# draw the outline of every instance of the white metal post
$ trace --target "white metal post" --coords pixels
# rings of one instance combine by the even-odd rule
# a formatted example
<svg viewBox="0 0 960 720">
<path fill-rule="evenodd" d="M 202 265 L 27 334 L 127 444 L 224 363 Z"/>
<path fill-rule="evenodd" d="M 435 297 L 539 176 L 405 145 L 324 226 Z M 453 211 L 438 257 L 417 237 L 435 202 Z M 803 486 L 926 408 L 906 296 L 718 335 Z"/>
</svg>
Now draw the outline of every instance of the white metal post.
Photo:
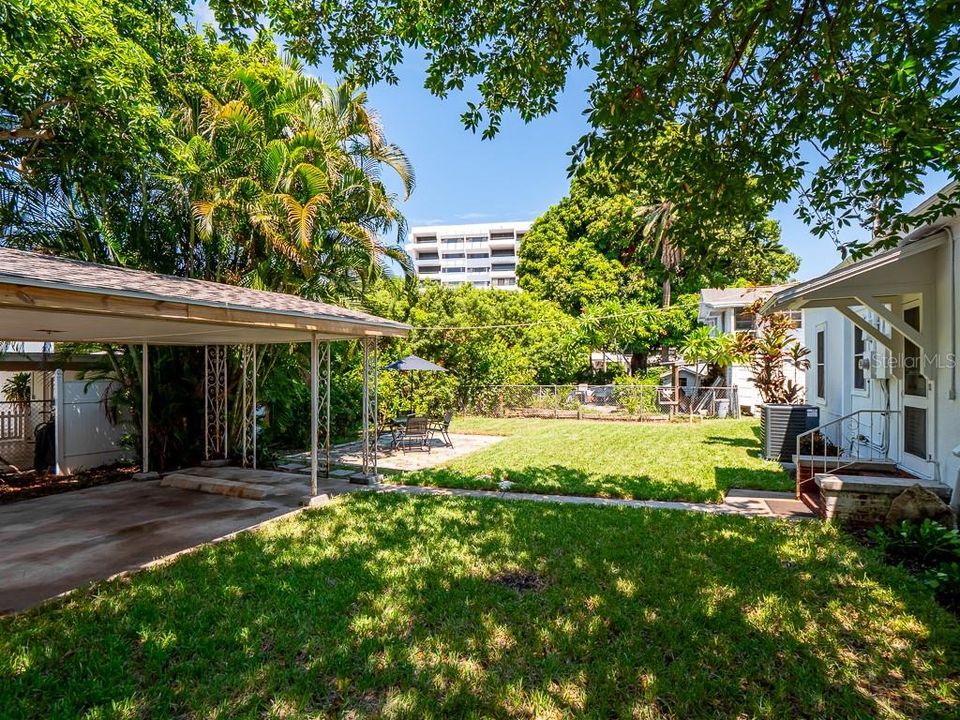
<svg viewBox="0 0 960 720">
<path fill-rule="evenodd" d="M 258 361 L 258 347 L 255 343 L 253 346 L 252 359 L 253 364 L 252 373 L 252 396 L 251 418 L 252 436 L 252 465 L 253 469 L 257 469 L 257 383 Z"/>
<path fill-rule="evenodd" d="M 142 461 L 141 472 L 145 474 L 149 472 L 149 345 L 143 344 L 141 348 L 142 401 L 141 413 L 142 417 Z"/>
<path fill-rule="evenodd" d="M 240 410 L 241 426 L 241 465 L 246 468 L 248 460 L 248 419 L 246 415 L 248 408 L 248 362 L 248 346 L 241 346 L 241 400 Z"/>
<path fill-rule="evenodd" d="M 318 370 L 319 372 L 318 343 L 315 333 L 310 342 L 311 381 L 310 385 L 311 391 L 310 405 L 311 427 L 311 496 L 315 497 L 318 493 L 318 431 L 319 419 L 318 415 L 319 385 Z"/>
<path fill-rule="evenodd" d="M 325 478 L 330 478 L 331 454 L 331 432 L 330 417 L 331 395 L 331 342 L 325 342 L 325 382 L 324 405 L 325 411 L 324 434 L 324 445 L 325 459 L 324 474 Z"/>
</svg>

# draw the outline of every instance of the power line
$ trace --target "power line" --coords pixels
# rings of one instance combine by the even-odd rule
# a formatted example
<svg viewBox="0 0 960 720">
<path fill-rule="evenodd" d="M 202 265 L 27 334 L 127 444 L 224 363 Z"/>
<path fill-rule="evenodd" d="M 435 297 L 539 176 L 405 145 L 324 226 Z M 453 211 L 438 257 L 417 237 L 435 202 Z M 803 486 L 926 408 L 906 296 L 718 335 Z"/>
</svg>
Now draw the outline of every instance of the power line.
<svg viewBox="0 0 960 720">
<path fill-rule="evenodd" d="M 413 331 L 444 331 L 467 330 L 488 330 L 529 327 L 545 325 L 556 325 L 566 321 L 561 319 L 516 323 L 467 326 L 412 326 Z M 638 310 L 594 316 L 579 316 L 572 319 L 582 322 L 634 316 L 658 314 L 682 307 L 678 305 L 656 308 L 642 308 Z"/>
</svg>

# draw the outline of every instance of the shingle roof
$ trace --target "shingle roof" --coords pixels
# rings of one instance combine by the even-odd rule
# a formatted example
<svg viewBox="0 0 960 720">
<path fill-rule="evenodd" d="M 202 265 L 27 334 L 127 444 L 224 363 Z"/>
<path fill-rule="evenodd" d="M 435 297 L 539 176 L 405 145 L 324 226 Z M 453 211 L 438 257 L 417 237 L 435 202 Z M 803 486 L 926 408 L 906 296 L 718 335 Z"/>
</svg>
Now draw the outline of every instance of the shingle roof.
<svg viewBox="0 0 960 720">
<path fill-rule="evenodd" d="M 98 264 L 7 248 L 0 248 L 0 282 L 85 292 L 105 292 L 110 294 L 164 302 L 175 302 L 208 307 L 271 313 L 297 317 L 326 319 L 374 327 L 408 330 L 404 324 L 330 304 L 308 300 L 295 295 L 251 289 L 218 283 Z"/>
<path fill-rule="evenodd" d="M 793 283 L 780 285 L 747 287 L 743 288 L 724 288 L 720 289 L 710 288 L 701 290 L 700 297 L 700 304 L 711 307 L 745 307 L 760 299 L 764 298 L 793 286 Z"/>
</svg>

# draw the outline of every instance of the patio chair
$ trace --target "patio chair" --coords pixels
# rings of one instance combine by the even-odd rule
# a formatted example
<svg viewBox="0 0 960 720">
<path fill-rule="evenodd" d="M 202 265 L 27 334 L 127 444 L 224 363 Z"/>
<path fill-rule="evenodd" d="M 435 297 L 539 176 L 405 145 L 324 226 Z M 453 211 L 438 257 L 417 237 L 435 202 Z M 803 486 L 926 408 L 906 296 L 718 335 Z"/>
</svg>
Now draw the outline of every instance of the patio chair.
<svg viewBox="0 0 960 720">
<path fill-rule="evenodd" d="M 397 448 L 398 439 L 403 429 L 395 422 L 393 418 L 383 417 L 379 420 L 377 432 L 379 438 L 384 438 L 389 437 L 389 446 L 392 450 Z"/>
<path fill-rule="evenodd" d="M 449 434 L 449 428 L 454 415 L 453 410 L 447 410 L 442 418 L 436 418 L 432 423 L 432 431 L 440 434 L 440 436 L 445 446 L 452 448 L 453 444 Z"/>
<path fill-rule="evenodd" d="M 432 430 L 428 418 L 424 417 L 410 416 L 398 439 L 400 449 L 405 452 L 409 448 L 419 447 L 421 449 L 426 449 L 429 453 L 431 449 Z"/>
</svg>

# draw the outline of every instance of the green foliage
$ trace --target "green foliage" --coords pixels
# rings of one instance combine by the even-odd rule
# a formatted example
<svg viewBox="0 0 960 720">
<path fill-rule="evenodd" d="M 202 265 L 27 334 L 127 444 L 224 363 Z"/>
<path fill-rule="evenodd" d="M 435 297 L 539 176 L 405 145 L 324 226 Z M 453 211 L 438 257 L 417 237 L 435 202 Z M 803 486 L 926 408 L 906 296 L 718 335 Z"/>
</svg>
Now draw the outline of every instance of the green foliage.
<svg viewBox="0 0 960 720">
<path fill-rule="evenodd" d="M 468 285 L 453 289 L 430 283 L 423 284 L 413 295 L 399 298 L 404 289 L 401 281 L 392 281 L 392 288 L 383 288 L 369 298 L 374 311 L 410 323 L 415 329 L 408 341 L 393 341 L 386 359 L 395 359 L 411 353 L 442 364 L 457 380 L 456 392 L 461 403 L 471 401 L 482 386 L 508 384 L 551 384 L 568 382 L 589 365 L 589 350 L 579 322 L 563 312 L 556 304 L 535 298 L 531 294 L 494 290 L 481 290 Z"/>
<path fill-rule="evenodd" d="M 792 335 L 793 321 L 787 314 L 779 313 L 760 315 L 759 310 L 763 303 L 762 298 L 745 310 L 755 316 L 756 331 L 752 333 L 744 332 L 738 333 L 732 347 L 734 357 L 741 358 L 750 364 L 751 377 L 764 403 L 779 404 L 796 404 L 803 402 L 803 389 L 794 381 L 786 376 L 787 366 L 802 371 L 809 367 L 809 351 Z"/>
<path fill-rule="evenodd" d="M 930 568 L 942 562 L 960 561 L 960 533 L 928 518 L 919 523 L 905 520 L 900 525 L 888 530 L 879 526 L 870 532 L 870 536 L 880 550 L 893 560 L 922 568 Z"/>
<path fill-rule="evenodd" d="M 622 302 L 617 299 L 610 299 L 586 308 L 581 317 L 586 341 L 593 348 L 600 348 L 617 353 L 634 355 L 634 369 L 640 366 L 637 360 L 660 348 L 677 346 L 697 324 L 698 296 L 690 294 L 677 298 L 675 303 L 666 308 L 638 302 Z"/>
<path fill-rule="evenodd" d="M 927 518 L 920 522 L 904 521 L 898 526 L 888 529 L 878 526 L 868 533 L 869 538 L 891 563 L 900 564 L 917 574 L 923 583 L 934 591 L 939 601 L 947 607 L 956 610 L 960 610 L 960 532 Z"/>
<path fill-rule="evenodd" d="M 4 383 L 2 387 L 2 394 L 5 401 L 10 403 L 23 404 L 28 403 L 32 397 L 32 392 L 31 388 L 32 384 L 31 375 L 29 372 L 19 372 L 10 376 Z"/>
<path fill-rule="evenodd" d="M 655 415 L 659 413 L 657 389 L 660 380 L 661 368 L 651 368 L 647 373 L 635 376 L 624 376 L 614 379 L 614 400 L 631 416 Z"/>
<path fill-rule="evenodd" d="M 779 226 L 775 221 L 762 219 L 769 208 L 755 200 L 751 219 L 732 226 L 694 223 L 672 211 L 669 217 L 659 217 L 664 205 L 656 201 L 656 187 L 640 174 L 625 180 L 602 165 L 588 162 L 584 172 L 573 179 L 568 195 L 537 218 L 520 247 L 518 274 L 520 287 L 536 295 L 556 302 L 568 313 L 578 314 L 587 307 L 618 297 L 625 304 L 635 303 L 656 304 L 660 299 L 661 288 L 666 282 L 679 293 L 694 293 L 707 286 L 722 287 L 739 282 L 758 284 L 784 281 L 800 266 L 797 257 L 781 246 Z"/>
<path fill-rule="evenodd" d="M 490 138 L 499 131 L 503 114 L 515 109 L 524 121 L 554 111 L 571 67 L 591 66 L 594 74 L 586 113 L 592 129 L 576 145 L 574 160 L 603 155 L 619 168 L 639 166 L 661 186 L 660 196 L 675 203 L 679 214 L 701 222 L 734 221 L 744 213 L 742 200 L 750 185 L 770 201 L 782 201 L 798 190 L 805 206 L 800 215 L 819 233 L 857 223 L 866 231 L 901 232 L 910 224 L 899 204 L 908 194 L 921 192 L 923 175 L 931 171 L 960 176 L 960 31 L 955 3 L 936 0 L 896 3 L 733 2 L 728 4 L 674 0 L 646 3 L 568 2 L 545 13 L 539 5 L 488 0 L 400 3 L 320 1 L 312 12 L 303 12 L 296 0 L 212 0 L 211 5 L 226 28 L 237 34 L 269 15 L 273 31 L 290 39 L 290 49 L 312 61 L 329 54 L 337 70 L 350 70 L 364 82 L 397 81 L 394 69 L 408 47 L 422 49 L 427 59 L 426 88 L 443 98 L 475 81 L 479 100 L 471 98 L 461 119 Z M 955 195 L 941 211 L 949 215 L 960 202 Z"/>
</svg>

